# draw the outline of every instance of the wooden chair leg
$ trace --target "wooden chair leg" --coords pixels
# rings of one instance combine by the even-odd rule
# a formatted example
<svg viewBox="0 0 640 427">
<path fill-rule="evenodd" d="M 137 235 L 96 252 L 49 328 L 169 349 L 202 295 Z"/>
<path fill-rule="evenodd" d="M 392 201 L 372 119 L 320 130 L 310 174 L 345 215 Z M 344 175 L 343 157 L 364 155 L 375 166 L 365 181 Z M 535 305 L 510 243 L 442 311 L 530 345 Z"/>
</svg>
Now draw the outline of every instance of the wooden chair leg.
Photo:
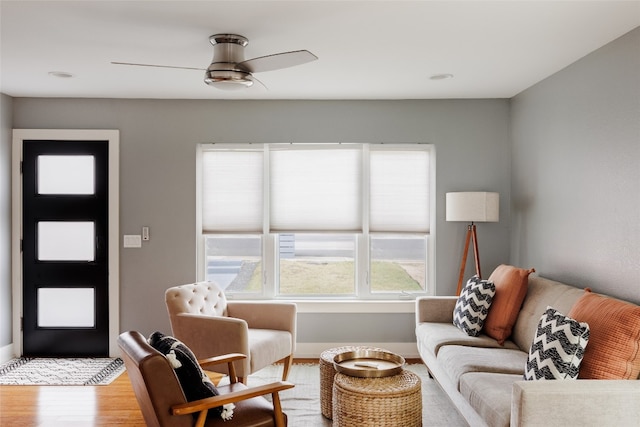
<svg viewBox="0 0 640 427">
<path fill-rule="evenodd" d="M 274 408 L 275 426 L 278 427 L 286 427 L 284 416 L 282 411 L 281 402 L 279 397 L 279 393 L 272 393 L 272 399 Z"/>
<path fill-rule="evenodd" d="M 283 359 L 284 365 L 282 380 L 285 381 L 287 380 L 290 368 L 293 362 L 293 354 L 290 355 Z"/>
<path fill-rule="evenodd" d="M 208 415 L 208 410 L 205 409 L 198 414 L 198 417 L 196 422 L 195 427 L 204 427 L 206 421 L 207 413 Z"/>
</svg>

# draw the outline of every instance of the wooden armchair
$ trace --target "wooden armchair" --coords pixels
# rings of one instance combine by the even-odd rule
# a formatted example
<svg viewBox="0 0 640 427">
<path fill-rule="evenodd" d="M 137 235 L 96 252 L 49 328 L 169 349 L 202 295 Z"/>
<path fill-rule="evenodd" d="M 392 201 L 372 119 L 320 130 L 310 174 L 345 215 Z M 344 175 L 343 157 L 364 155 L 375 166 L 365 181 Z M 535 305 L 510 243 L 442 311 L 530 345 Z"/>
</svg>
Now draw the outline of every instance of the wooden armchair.
<svg viewBox="0 0 640 427">
<path fill-rule="evenodd" d="M 248 357 L 236 365 L 236 372 L 241 382 L 245 383 L 248 375 L 276 362 L 284 362 L 282 381 L 286 381 L 293 358 L 296 341 L 297 309 L 295 303 L 275 302 L 254 302 L 228 301 L 223 291 L 214 282 L 200 282 L 169 288 L 165 293 L 165 300 L 170 320 L 173 335 L 188 346 L 199 359 L 223 354 L 236 353 L 244 354 Z M 228 373 L 224 365 L 207 369 L 223 373 Z"/>
<path fill-rule="evenodd" d="M 286 427 L 287 419 L 281 408 L 278 392 L 295 387 L 291 383 L 280 381 L 257 387 L 249 388 L 237 381 L 233 362 L 242 359 L 245 355 L 237 354 L 221 356 L 198 361 L 201 365 L 218 364 L 226 364 L 230 374 L 230 385 L 218 387 L 219 396 L 187 402 L 179 381 L 168 359 L 148 344 L 144 336 L 137 331 L 123 332 L 118 339 L 118 344 L 138 402 L 147 426 L 160 427 L 180 427 L 201 426 L 212 427 L 220 426 L 231 427 Z M 218 417 L 207 417 L 208 410 L 233 402 L 235 407 L 232 419 L 226 421 Z M 263 396 L 271 393 L 273 404 L 269 403 Z"/>
</svg>

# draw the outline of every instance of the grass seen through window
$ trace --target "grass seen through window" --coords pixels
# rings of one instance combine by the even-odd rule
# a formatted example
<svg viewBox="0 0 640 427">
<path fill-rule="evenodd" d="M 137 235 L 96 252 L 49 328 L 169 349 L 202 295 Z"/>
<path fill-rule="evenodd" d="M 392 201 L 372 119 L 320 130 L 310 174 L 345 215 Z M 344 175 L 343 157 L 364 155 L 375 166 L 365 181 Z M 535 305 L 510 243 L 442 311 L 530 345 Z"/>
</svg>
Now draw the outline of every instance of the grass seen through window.
<svg viewBox="0 0 640 427">
<path fill-rule="evenodd" d="M 280 265 L 280 294 L 297 295 L 323 294 L 330 295 L 353 294 L 355 278 L 354 263 L 350 261 L 333 261 L 329 262 L 321 261 L 316 262 L 309 260 L 283 260 Z M 424 283 L 424 279 L 419 277 L 413 277 L 410 272 L 415 269 L 411 263 L 401 264 L 393 262 L 374 261 L 371 266 L 372 275 L 376 280 L 371 284 L 373 292 L 412 292 L 424 290 L 420 282 Z M 245 289 L 246 292 L 255 292 L 259 291 L 262 278 L 261 267 L 257 265 Z"/>
</svg>

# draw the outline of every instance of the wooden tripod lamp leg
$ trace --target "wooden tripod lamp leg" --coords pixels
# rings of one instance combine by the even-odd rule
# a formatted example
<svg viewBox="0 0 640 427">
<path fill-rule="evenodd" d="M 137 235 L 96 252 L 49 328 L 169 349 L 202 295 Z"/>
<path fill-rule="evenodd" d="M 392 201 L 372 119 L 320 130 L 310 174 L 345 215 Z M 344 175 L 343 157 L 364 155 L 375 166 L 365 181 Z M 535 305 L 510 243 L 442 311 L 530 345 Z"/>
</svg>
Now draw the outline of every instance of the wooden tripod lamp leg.
<svg viewBox="0 0 640 427">
<path fill-rule="evenodd" d="M 462 289 L 462 285 L 464 277 L 466 263 L 469 246 L 472 235 L 472 228 L 470 225 L 467 230 L 465 244 L 463 252 L 462 257 L 459 273 L 459 279 L 458 281 L 456 295 L 460 295 Z M 474 241 L 475 244 L 475 238 Z"/>
<path fill-rule="evenodd" d="M 476 273 L 480 279 L 482 278 L 481 271 L 480 263 L 478 246 L 477 239 L 476 228 L 475 223 L 471 225 L 472 232 L 472 236 L 474 252 L 475 261 Z"/>
<path fill-rule="evenodd" d="M 460 295 L 464 278 L 466 263 L 470 242 L 470 240 L 473 240 L 474 258 L 475 260 L 476 274 L 481 278 L 480 264 L 478 247 L 477 240 L 476 225 L 471 222 L 467 229 L 465 244 L 460 267 L 459 274 L 459 278 L 457 288 L 456 295 Z"/>
</svg>

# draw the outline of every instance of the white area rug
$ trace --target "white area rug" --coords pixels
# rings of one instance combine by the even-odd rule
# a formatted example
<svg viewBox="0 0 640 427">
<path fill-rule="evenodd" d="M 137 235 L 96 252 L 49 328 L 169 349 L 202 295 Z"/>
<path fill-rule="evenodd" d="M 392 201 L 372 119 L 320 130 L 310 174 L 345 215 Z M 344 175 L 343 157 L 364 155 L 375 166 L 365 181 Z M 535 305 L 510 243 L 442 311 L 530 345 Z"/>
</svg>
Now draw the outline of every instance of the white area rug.
<svg viewBox="0 0 640 427">
<path fill-rule="evenodd" d="M 122 359 L 118 358 L 16 358 L 0 366 L 0 385 L 105 385 L 110 383 L 116 378 L 123 373 L 125 368 Z"/>
<path fill-rule="evenodd" d="M 294 364 L 291 368 L 288 380 L 295 384 L 294 388 L 280 393 L 282 406 L 289 419 L 289 426 L 320 427 L 332 427 L 332 422 L 322 416 L 320 405 L 320 376 L 318 364 Z M 411 364 L 404 367 L 419 375 L 422 381 L 423 415 L 423 426 L 455 427 L 468 425 L 434 380 L 429 378 L 426 366 L 419 364 Z M 281 379 L 283 365 L 273 365 L 249 376 L 247 383 L 250 387 Z"/>
</svg>

